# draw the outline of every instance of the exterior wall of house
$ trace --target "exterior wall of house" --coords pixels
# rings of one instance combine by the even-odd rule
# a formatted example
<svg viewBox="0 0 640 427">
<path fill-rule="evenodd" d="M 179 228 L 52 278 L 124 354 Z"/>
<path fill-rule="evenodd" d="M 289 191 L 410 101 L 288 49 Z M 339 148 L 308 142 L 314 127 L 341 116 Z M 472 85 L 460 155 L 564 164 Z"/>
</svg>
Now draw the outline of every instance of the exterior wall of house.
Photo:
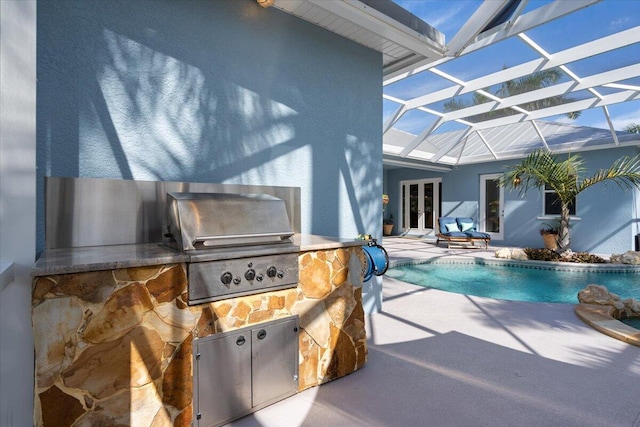
<svg viewBox="0 0 640 427">
<path fill-rule="evenodd" d="M 158 0 L 150 2 L 64 0 L 38 3 L 38 158 L 38 250 L 44 247 L 43 176 L 59 176 L 301 187 L 302 233 L 352 238 L 361 233 L 381 235 L 382 150 L 381 137 L 381 54 L 273 8 L 264 9 L 253 0 L 217 1 L 190 1 Z M 374 279 L 364 288 L 366 306 L 379 306 L 380 282 Z"/>
<path fill-rule="evenodd" d="M 30 271 L 35 260 L 36 172 L 36 1 L 16 0 L 2 0 L 0 4 L 0 225 L 0 425 L 9 427 L 32 425 L 34 364 L 31 324 L 31 282 Z"/>
<path fill-rule="evenodd" d="M 577 198 L 577 219 L 571 221 L 571 248 L 575 251 L 585 251 L 607 255 L 624 252 L 635 248 L 635 235 L 639 233 L 638 227 L 637 190 L 625 190 L 610 182 L 596 185 L 584 191 Z M 400 218 L 400 182 L 404 180 L 426 179 L 436 177 L 442 177 L 442 216 L 470 216 L 477 219 L 479 214 L 480 176 L 484 174 L 503 173 L 505 165 L 518 163 L 518 161 L 507 161 L 461 166 L 455 170 L 444 173 L 405 169 L 392 169 L 385 172 L 385 186 L 391 199 L 390 208 L 395 218 Z M 531 190 L 522 198 L 518 192 L 505 189 L 504 241 L 493 240 L 494 245 L 526 247 L 544 247 L 538 231 L 543 225 L 554 220 L 543 217 L 542 204 L 543 199 L 541 191 Z M 617 159 L 626 155 L 634 155 L 640 151 L 635 147 L 622 147 L 622 148 L 591 151 L 581 153 L 585 161 L 588 175 L 592 175 L 596 170 L 607 168 Z"/>
</svg>

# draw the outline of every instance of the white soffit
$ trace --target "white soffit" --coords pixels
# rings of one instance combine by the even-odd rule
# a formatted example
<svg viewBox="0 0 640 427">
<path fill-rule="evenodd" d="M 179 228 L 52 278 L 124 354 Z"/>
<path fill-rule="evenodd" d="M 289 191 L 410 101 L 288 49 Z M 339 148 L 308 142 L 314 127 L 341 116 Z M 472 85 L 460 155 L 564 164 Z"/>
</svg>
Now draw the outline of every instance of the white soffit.
<svg viewBox="0 0 640 427">
<path fill-rule="evenodd" d="M 403 69 L 416 63 L 431 62 L 441 59 L 444 55 L 444 35 L 390 0 L 276 0 L 272 6 L 382 53 L 384 68 Z"/>
</svg>

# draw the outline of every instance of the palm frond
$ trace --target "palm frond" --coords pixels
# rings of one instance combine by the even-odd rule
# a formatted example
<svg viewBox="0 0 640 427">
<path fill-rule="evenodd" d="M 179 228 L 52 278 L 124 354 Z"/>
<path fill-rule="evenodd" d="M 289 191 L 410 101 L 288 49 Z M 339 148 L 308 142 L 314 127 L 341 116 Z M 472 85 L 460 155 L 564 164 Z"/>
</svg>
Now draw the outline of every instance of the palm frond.
<svg viewBox="0 0 640 427">
<path fill-rule="evenodd" d="M 617 160 L 607 169 L 602 169 L 598 171 L 591 177 L 583 179 L 578 188 L 578 193 L 593 185 L 601 182 L 610 180 L 616 183 L 621 189 L 630 189 L 634 187 L 640 189 L 640 154 L 632 157 L 626 156 Z"/>
</svg>

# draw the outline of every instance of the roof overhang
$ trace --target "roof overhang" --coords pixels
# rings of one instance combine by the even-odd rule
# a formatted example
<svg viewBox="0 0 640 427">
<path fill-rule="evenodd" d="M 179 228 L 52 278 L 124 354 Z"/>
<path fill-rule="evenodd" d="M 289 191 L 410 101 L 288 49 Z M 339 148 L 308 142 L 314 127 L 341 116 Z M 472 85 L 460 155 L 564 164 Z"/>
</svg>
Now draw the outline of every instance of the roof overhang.
<svg viewBox="0 0 640 427">
<path fill-rule="evenodd" d="M 444 57 L 445 47 L 444 35 L 416 16 L 389 0 L 275 0 L 272 6 L 382 53 L 384 70 L 394 70 L 405 69 L 419 63 L 431 63 Z"/>
</svg>

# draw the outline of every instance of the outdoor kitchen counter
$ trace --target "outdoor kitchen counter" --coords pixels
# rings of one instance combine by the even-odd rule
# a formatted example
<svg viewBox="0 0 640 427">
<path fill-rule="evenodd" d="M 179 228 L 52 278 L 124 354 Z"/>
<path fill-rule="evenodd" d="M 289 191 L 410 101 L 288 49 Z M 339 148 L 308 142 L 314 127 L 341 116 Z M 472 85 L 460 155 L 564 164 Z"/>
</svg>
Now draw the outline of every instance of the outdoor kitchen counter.
<svg viewBox="0 0 640 427">
<path fill-rule="evenodd" d="M 36 262 L 30 274 L 34 277 L 53 275 L 136 267 L 187 262 L 187 255 L 165 247 L 157 243 L 148 243 L 144 244 L 116 245 L 71 248 L 51 249 L 45 250 Z M 299 246 L 301 252 L 336 249 L 363 245 L 363 241 L 350 239 L 340 239 L 332 237 L 295 234 L 294 243 Z"/>
<path fill-rule="evenodd" d="M 302 252 L 343 248 L 357 246 L 361 246 L 366 242 L 362 240 L 348 239 L 341 239 L 334 237 L 304 234 L 296 234 L 294 237 L 294 244 L 300 246 L 300 251 Z"/>
<path fill-rule="evenodd" d="M 46 250 L 33 268 L 32 308 L 35 360 L 34 425 L 41 427 L 51 425 L 123 425 L 188 427 L 195 425 L 194 416 L 199 400 L 194 402 L 194 373 L 198 372 L 194 351 L 200 339 L 274 321 L 297 318 L 299 322 L 297 333 L 297 390 L 301 391 L 347 375 L 363 367 L 367 360 L 367 345 L 362 300 L 363 272 L 366 261 L 361 241 L 342 240 L 318 236 L 296 236 L 294 244 L 299 245 L 299 280 L 295 287 L 247 295 L 193 305 L 188 304 L 188 256 L 155 244 L 120 245 Z"/>
<path fill-rule="evenodd" d="M 187 261 L 187 256 L 174 250 L 164 247 L 157 243 L 147 243 L 145 244 L 115 245 L 70 248 L 52 249 L 45 250 L 37 260 L 30 274 L 34 277 L 63 274 L 107 270 L 135 267 L 141 267 L 155 265 L 181 263 Z"/>
</svg>

